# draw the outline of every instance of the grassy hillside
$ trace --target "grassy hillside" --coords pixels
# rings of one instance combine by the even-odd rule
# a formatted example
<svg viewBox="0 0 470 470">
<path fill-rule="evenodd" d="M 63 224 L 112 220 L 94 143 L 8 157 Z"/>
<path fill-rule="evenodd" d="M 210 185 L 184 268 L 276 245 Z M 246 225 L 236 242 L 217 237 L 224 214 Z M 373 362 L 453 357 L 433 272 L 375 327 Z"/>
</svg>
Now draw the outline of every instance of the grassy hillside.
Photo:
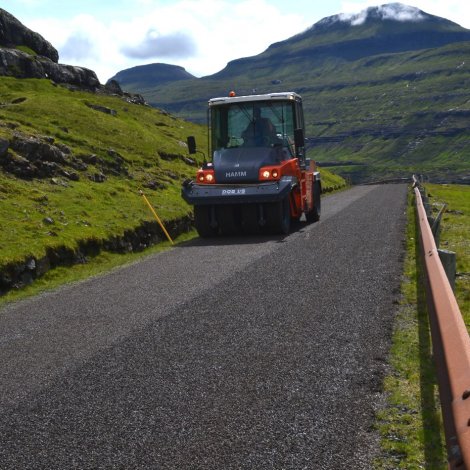
<svg viewBox="0 0 470 470">
<path fill-rule="evenodd" d="M 70 90 L 64 87 L 53 85 L 49 80 L 0 78 L 0 156 L 2 143 L 10 142 L 8 152 L 0 158 L 0 269 L 9 264 L 23 261 L 31 257 L 39 260 L 49 248 L 63 247 L 73 250 L 84 244 L 101 243 L 154 219 L 138 192 L 142 188 L 161 218 L 167 223 L 188 215 L 192 208 L 183 201 L 180 194 L 182 181 L 195 175 L 196 163 L 187 158 L 186 137 L 194 134 L 200 144 L 207 141 L 205 127 L 183 121 L 151 107 L 132 104 L 119 97 Z M 19 138 L 26 149 L 33 138 L 42 145 L 67 150 L 64 161 L 58 165 L 53 176 L 22 178 L 5 169 L 27 162 L 15 148 L 15 143 Z M 345 184 L 339 176 L 323 171 L 323 183 L 326 188 L 338 187 Z M 30 154 L 29 159 L 40 158 Z M 48 169 L 54 162 L 48 162 Z"/>
<path fill-rule="evenodd" d="M 308 137 L 316 159 L 326 163 L 344 163 L 337 170 L 355 181 L 372 180 L 380 177 L 408 175 L 413 172 L 425 172 L 436 182 L 463 182 L 470 179 L 467 160 L 470 149 L 470 131 L 467 124 L 470 116 L 470 102 L 468 92 L 470 81 L 470 42 L 461 42 L 435 48 L 395 53 L 384 53 L 351 60 L 333 56 L 319 60 L 302 54 L 277 64 L 268 52 L 256 57 L 259 62 L 236 66 L 234 75 L 223 74 L 139 90 L 150 103 L 197 122 L 205 122 L 205 101 L 213 96 L 226 95 L 232 88 L 239 94 L 249 94 L 255 89 L 258 93 L 291 90 L 300 93 L 304 100 Z"/>
<path fill-rule="evenodd" d="M 121 98 L 76 91 L 54 85 L 48 80 L 22 80 L 0 77 L 0 139 L 14 141 L 15 135 L 32 136 L 45 136 L 56 145 L 66 145 L 70 150 L 69 160 L 81 163 L 77 182 L 63 176 L 27 179 L 21 179 L 2 169 L 0 173 L 0 266 L 30 256 L 41 257 L 49 246 L 64 246 L 75 248 L 80 241 L 94 239 L 99 240 L 122 234 L 126 230 L 139 226 L 143 220 L 150 220 L 148 210 L 137 190 L 143 189 L 164 220 L 172 220 L 187 214 L 191 209 L 180 198 L 181 182 L 195 173 L 195 166 L 186 161 L 187 153 L 184 142 L 187 135 L 194 134 L 203 142 L 206 131 L 201 127 L 175 118 L 152 108 L 128 103 Z M 89 107 L 87 103 L 113 110 L 115 115 L 105 113 Z M 117 154 L 123 163 L 118 167 L 112 165 L 112 160 Z M 104 175 L 104 182 L 91 181 L 95 174 Z M 22 159 L 14 150 L 9 149 L 10 158 Z"/>
</svg>

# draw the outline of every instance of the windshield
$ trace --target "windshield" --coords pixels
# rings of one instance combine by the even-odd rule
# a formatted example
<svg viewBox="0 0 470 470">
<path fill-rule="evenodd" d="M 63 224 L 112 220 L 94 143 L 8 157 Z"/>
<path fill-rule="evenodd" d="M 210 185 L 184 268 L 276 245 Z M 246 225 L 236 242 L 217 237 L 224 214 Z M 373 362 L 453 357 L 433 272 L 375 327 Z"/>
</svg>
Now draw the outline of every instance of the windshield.
<svg viewBox="0 0 470 470">
<path fill-rule="evenodd" d="M 284 159 L 292 158 L 294 154 L 294 102 L 255 101 L 247 103 L 234 103 L 226 105 L 215 106 L 211 109 L 212 147 L 213 152 L 220 150 L 237 148 L 241 147 L 248 148 L 259 147 L 270 148 L 277 147 L 283 149 Z"/>
</svg>

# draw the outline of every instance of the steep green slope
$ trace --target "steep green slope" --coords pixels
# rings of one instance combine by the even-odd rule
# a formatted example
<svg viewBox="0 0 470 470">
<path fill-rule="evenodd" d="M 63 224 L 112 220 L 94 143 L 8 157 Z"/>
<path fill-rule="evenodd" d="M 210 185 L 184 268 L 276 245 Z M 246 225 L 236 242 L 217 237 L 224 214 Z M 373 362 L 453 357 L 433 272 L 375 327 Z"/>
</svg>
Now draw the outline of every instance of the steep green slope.
<svg viewBox="0 0 470 470">
<path fill-rule="evenodd" d="M 127 230 L 131 230 L 152 219 L 137 190 L 143 189 L 161 217 L 168 222 L 189 214 L 191 208 L 182 201 L 180 194 L 181 182 L 194 174 L 196 164 L 187 158 L 186 135 L 195 134 L 202 142 L 205 138 L 205 128 L 180 120 L 151 107 L 131 104 L 121 98 L 71 90 L 52 84 L 49 80 L 0 78 L 0 225 L 0 267 L 32 256 L 38 259 L 50 248 L 62 246 L 74 250 L 82 243 L 97 242 L 120 236 Z M 41 170 L 28 179 L 28 171 L 20 178 L 18 173 L 32 167 Z"/>
<path fill-rule="evenodd" d="M 102 249 L 123 252 L 142 249 L 164 237 L 139 193 L 142 188 L 171 233 L 181 226 L 190 227 L 192 208 L 181 198 L 181 182 L 194 176 L 198 162 L 188 158 L 185 140 L 188 135 L 195 135 L 199 142 L 207 142 L 206 127 L 181 120 L 151 107 L 129 103 L 125 98 L 75 90 L 60 86 L 46 80 L 0 77 L 0 255 L 0 293 L 10 287 L 16 276 L 29 283 L 28 265 L 37 277 L 60 257 L 56 264 L 84 262 L 86 256 Z M 324 170 L 324 187 L 328 190 L 344 185 L 344 180 Z"/>
</svg>

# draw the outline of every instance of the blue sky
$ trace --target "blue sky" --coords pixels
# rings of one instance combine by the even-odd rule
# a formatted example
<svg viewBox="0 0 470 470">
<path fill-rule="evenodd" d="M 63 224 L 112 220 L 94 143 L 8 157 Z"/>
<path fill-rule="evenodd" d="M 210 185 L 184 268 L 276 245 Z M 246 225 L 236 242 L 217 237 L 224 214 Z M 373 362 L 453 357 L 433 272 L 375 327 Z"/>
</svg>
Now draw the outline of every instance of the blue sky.
<svg viewBox="0 0 470 470">
<path fill-rule="evenodd" d="M 0 6 L 15 16 L 25 25 L 41 34 L 59 50 L 60 62 L 87 67 L 95 71 L 102 83 L 119 71 L 137 65 L 155 62 L 161 62 L 180 65 L 196 76 L 209 75 L 222 69 L 231 60 L 257 54 L 263 51 L 272 43 L 286 39 L 306 29 L 324 17 L 342 13 L 348 14 L 357 13 L 369 6 L 374 6 L 390 2 L 382 0 L 331 0 L 327 1 L 297 0 L 100 0 L 65 1 L 61 0 L 4 0 Z M 402 2 L 433 14 L 447 18 L 470 29 L 470 2 L 466 0 L 411 0 Z"/>
</svg>

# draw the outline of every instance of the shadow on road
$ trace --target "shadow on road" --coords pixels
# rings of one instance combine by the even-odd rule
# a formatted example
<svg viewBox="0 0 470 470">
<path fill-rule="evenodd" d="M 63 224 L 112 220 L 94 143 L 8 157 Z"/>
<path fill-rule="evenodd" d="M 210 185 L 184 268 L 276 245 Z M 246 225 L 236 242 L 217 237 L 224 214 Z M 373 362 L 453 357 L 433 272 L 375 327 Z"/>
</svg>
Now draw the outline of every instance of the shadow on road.
<svg viewBox="0 0 470 470">
<path fill-rule="evenodd" d="M 244 234 L 228 236 L 221 235 L 216 237 L 204 238 L 199 237 L 185 242 L 180 243 L 174 247 L 176 248 L 181 248 L 199 246 L 218 246 L 245 245 L 260 244 L 269 242 L 284 243 L 289 236 L 296 233 L 302 233 L 309 225 L 299 222 L 293 222 L 291 226 L 291 230 L 288 235 L 272 234 Z"/>
</svg>

